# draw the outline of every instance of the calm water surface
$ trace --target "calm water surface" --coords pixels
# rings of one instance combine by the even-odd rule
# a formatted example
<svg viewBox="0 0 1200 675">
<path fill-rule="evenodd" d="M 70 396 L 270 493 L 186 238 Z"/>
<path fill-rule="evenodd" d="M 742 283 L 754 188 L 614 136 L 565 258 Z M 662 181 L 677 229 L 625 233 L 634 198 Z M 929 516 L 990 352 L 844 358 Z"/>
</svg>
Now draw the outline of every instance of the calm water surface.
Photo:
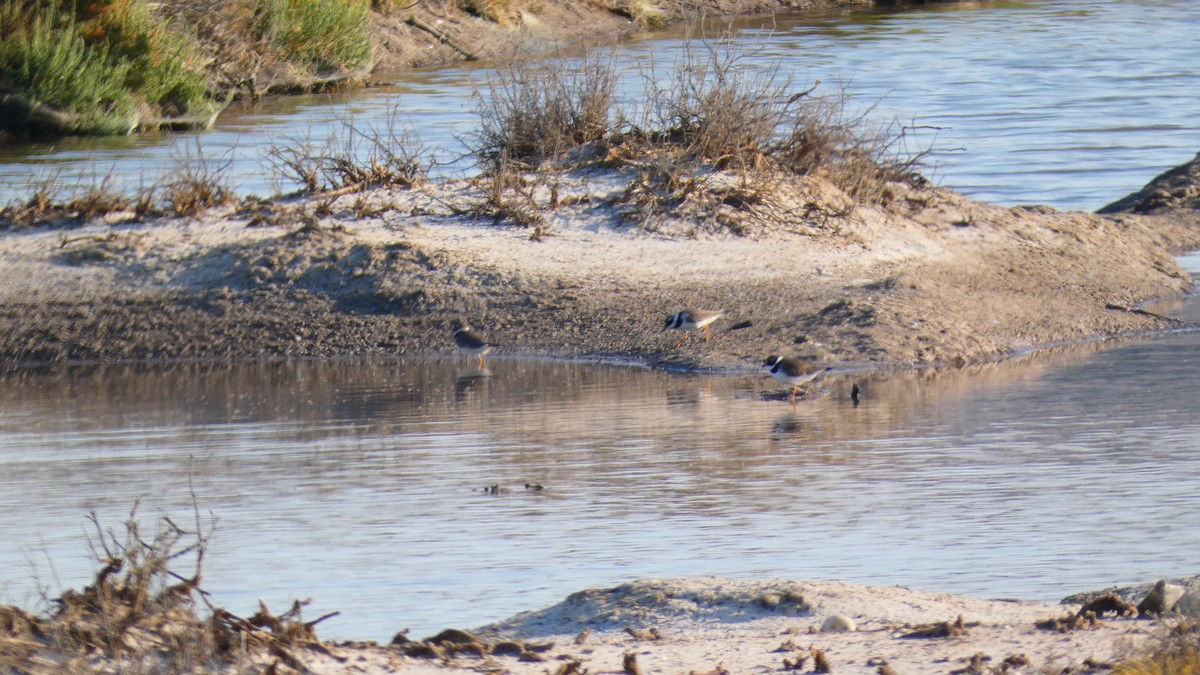
<svg viewBox="0 0 1200 675">
<path fill-rule="evenodd" d="M 1200 4 L 1189 0 L 1051 0 L 1023 2 L 956 3 L 927 9 L 797 17 L 739 23 L 737 34 L 754 55 L 746 62 L 766 69 L 780 64 L 781 76 L 794 78 L 798 90 L 819 79 L 827 92 L 844 85 L 865 108 L 878 101 L 876 116 L 941 129 L 917 135 L 910 149 L 933 148 L 926 174 L 969 195 L 1002 204 L 1045 203 L 1064 209 L 1095 209 L 1135 190 L 1162 171 L 1190 159 L 1200 147 L 1200 24 Z M 53 144 L 0 148 L 0 203 L 29 194 L 29 177 L 55 176 L 58 185 L 93 184 L 110 172 L 118 184 L 132 188 L 157 182 L 176 156 L 201 154 L 228 169 L 227 179 L 239 192 L 266 195 L 294 188 L 263 167 L 267 148 L 307 140 L 318 147 L 347 120 L 380 129 L 393 109 L 454 173 L 469 170 L 460 139 L 477 128 L 471 93 L 488 79 L 488 69 L 449 69 L 401 74 L 394 86 L 347 95 L 297 97 L 223 115 L 216 130 L 190 137 L 153 136 L 124 139 L 76 139 Z M 682 42 L 675 36 L 657 34 L 619 47 L 616 58 L 633 99 L 647 63 L 670 64 Z"/>
<path fill-rule="evenodd" d="M 189 466 L 201 506 L 219 518 L 205 573 L 216 603 L 251 614 L 259 597 L 280 608 L 295 598 L 315 598 L 309 616 L 342 611 L 322 626 L 322 636 L 384 640 L 405 626 L 424 636 L 449 625 L 468 627 L 555 602 L 574 590 L 650 576 L 719 575 L 749 578 L 838 579 L 994 596 L 1055 600 L 1071 592 L 1200 571 L 1197 496 L 1200 492 L 1200 333 L 1184 332 L 1112 345 L 1098 345 L 949 373 L 856 377 L 866 395 L 858 407 L 848 399 L 851 376 L 832 377 L 796 409 L 760 395 L 776 389 L 765 377 L 694 377 L 625 367 L 494 359 L 483 374 L 452 360 L 270 364 L 83 367 L 8 374 L 0 385 L 0 597 L 29 605 L 38 586 L 82 585 L 90 569 L 84 535 L 90 510 L 115 527 L 139 497 L 143 516 L 189 517 Z M 495 483 L 508 489 L 498 496 L 482 491 Z"/>
</svg>

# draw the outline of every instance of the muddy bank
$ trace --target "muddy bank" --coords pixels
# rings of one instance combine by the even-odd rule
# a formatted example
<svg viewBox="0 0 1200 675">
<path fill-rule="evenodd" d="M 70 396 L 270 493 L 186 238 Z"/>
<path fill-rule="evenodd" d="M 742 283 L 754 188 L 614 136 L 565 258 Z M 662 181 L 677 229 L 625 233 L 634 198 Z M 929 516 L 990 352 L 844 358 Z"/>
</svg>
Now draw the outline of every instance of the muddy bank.
<svg viewBox="0 0 1200 675">
<path fill-rule="evenodd" d="M 975 202 L 949 190 L 896 184 L 882 203 L 786 223 L 744 215 L 737 235 L 713 225 L 712 214 L 678 213 L 648 229 L 623 220 L 612 196 L 627 189 L 628 179 L 618 173 L 581 171 L 562 183 L 542 226 L 531 228 L 461 214 L 483 197 L 483 187 L 470 181 L 429 184 L 416 189 L 223 207 L 189 218 L 138 220 L 132 213 L 112 213 L 81 226 L 8 228 L 0 236 L 0 356 L 6 364 L 124 359 L 263 358 L 453 353 L 450 332 L 457 321 L 468 321 L 501 346 L 494 357 L 552 356 L 626 360 L 665 366 L 730 370 L 756 367 L 767 353 L 796 354 L 833 366 L 952 366 L 999 359 L 1040 346 L 1173 328 L 1177 322 L 1141 305 L 1150 300 L 1178 297 L 1192 286 L 1171 256 L 1200 245 L 1200 219 L 1191 207 L 1160 208 L 1153 213 L 1066 213 L 1046 207 L 1006 208 Z M 675 350 L 678 334 L 661 330 L 667 315 L 687 307 L 725 311 L 710 342 L 694 338 Z M 845 201 L 835 187 L 808 179 L 783 191 L 818 204 Z M 1161 179 L 1178 182 L 1178 171 Z"/>
<path fill-rule="evenodd" d="M 519 3 L 459 3 L 425 2 L 416 4 L 379 2 L 373 15 L 371 28 L 377 63 L 375 79 L 387 81 L 390 72 L 464 61 L 498 59 L 614 41 L 670 23 L 723 16 L 752 16 L 784 11 L 829 11 L 896 4 L 877 0 L 755 0 L 751 2 L 729 2 L 725 0 L 690 0 L 662 4 L 605 0 L 593 2 Z M 493 11 L 471 12 L 470 7 L 491 7 Z"/>
</svg>

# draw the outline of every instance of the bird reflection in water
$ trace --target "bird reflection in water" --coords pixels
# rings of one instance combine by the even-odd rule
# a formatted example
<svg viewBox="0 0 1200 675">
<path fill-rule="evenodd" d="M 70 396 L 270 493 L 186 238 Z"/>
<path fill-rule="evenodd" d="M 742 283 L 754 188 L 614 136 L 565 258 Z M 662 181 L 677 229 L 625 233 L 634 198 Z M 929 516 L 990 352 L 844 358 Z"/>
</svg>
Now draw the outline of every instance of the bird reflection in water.
<svg viewBox="0 0 1200 675">
<path fill-rule="evenodd" d="M 683 388 L 666 390 L 666 401 L 669 406 L 697 406 L 715 400 L 712 389 L 712 379 L 706 379 L 702 384 L 696 383 Z"/>
<path fill-rule="evenodd" d="M 461 401 L 465 399 L 471 390 L 479 388 L 491 375 L 491 371 L 485 367 L 476 367 L 459 369 L 456 373 L 455 386 L 455 397 L 456 401 Z"/>
<path fill-rule="evenodd" d="M 802 419 L 798 416 L 794 414 L 789 414 L 778 419 L 773 423 L 771 431 L 772 437 L 793 436 L 800 434 L 804 431 L 804 427 Z"/>
</svg>

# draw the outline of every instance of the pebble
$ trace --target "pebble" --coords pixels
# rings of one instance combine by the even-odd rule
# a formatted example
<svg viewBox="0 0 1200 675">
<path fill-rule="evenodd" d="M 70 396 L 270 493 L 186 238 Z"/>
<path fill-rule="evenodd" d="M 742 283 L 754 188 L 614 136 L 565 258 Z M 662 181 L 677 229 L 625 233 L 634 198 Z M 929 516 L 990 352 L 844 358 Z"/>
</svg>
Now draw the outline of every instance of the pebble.
<svg viewBox="0 0 1200 675">
<path fill-rule="evenodd" d="M 853 632 L 857 630 L 857 626 L 853 620 L 843 615 L 834 615 L 827 618 L 823 623 L 821 627 L 821 632 Z"/>
</svg>

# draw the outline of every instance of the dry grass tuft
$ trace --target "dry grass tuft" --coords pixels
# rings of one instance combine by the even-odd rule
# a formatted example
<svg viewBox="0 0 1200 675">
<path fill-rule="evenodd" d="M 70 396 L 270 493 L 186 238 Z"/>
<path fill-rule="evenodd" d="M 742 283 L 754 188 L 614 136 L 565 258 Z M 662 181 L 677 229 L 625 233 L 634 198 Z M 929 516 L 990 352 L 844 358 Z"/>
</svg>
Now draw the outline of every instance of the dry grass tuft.
<svg viewBox="0 0 1200 675">
<path fill-rule="evenodd" d="M 0 226 L 14 229 L 42 225 L 57 225 L 61 227 L 72 227 L 84 222 L 112 213 L 133 210 L 136 218 L 139 214 L 136 208 L 140 205 L 118 190 L 111 173 L 85 187 L 79 187 L 73 197 L 63 199 L 62 175 L 55 172 L 52 176 L 31 182 L 29 197 L 4 209 L 0 209 Z"/>
<path fill-rule="evenodd" d="M 480 129 L 468 142 L 471 152 L 490 168 L 502 161 L 535 168 L 580 146 L 604 141 L 612 131 L 617 75 L 612 61 L 589 55 L 574 66 L 552 61 L 521 61 L 506 70 L 500 70 L 488 80 L 487 93 L 476 92 L 476 109 L 480 119 Z"/>
<path fill-rule="evenodd" d="M 559 62 L 517 65 L 490 78 L 487 93 L 477 94 L 481 129 L 468 145 L 493 179 L 493 194 L 507 193 L 513 181 L 504 177 L 509 170 L 544 175 L 594 165 L 631 175 L 626 191 L 609 203 L 619 207 L 623 218 L 646 230 L 660 230 L 665 223 L 691 222 L 689 235 L 709 231 L 752 235 L 765 229 L 830 232 L 853 213 L 857 203 L 886 201 L 888 182 L 920 183 L 916 169 L 925 153 L 906 153 L 906 128 L 898 123 L 872 124 L 873 105 L 856 111 L 844 90 L 831 95 L 817 93 L 817 85 L 799 91 L 775 64 L 766 66 L 753 49 L 731 39 L 690 40 L 668 69 L 656 69 L 653 64 L 641 69 L 642 93 L 635 108 L 624 111 L 616 102 L 617 80 L 612 63 L 587 55 L 574 68 Z M 513 221 L 512 200 L 493 199 L 489 210 Z"/>
<path fill-rule="evenodd" d="M 743 168 L 756 166 L 791 109 L 791 81 L 780 75 L 777 65 L 764 70 L 754 69 L 749 62 L 754 53 L 727 39 L 712 41 L 690 40 L 677 55 L 670 71 L 664 75 L 652 67 L 642 73 L 645 93 L 639 121 L 633 125 L 629 139 L 678 152 L 686 159 L 710 163 L 715 168 Z"/>
<path fill-rule="evenodd" d="M 61 200 L 60 173 L 56 172 L 30 182 L 28 191 L 29 197 L 0 210 L 0 225 L 7 229 L 20 229 L 40 224 L 66 214 L 66 209 Z"/>
<path fill-rule="evenodd" d="M 414 187 L 425 180 L 432 162 L 428 150 L 400 120 L 399 105 L 391 105 L 381 125 L 369 124 L 363 127 L 350 120 L 345 122 L 338 133 L 332 134 L 321 149 L 315 149 L 310 138 L 289 139 L 287 146 L 274 145 L 267 149 L 267 159 L 271 170 L 280 178 L 298 186 L 303 192 L 352 193 L 372 187 Z"/>
<path fill-rule="evenodd" d="M 15 607 L 0 606 L 0 666 L 6 672 L 79 672 L 180 673 L 224 671 L 246 665 L 256 672 L 278 672 L 280 666 L 303 670 L 302 649 L 318 648 L 314 626 L 336 613 L 305 622 L 301 614 L 306 602 L 295 602 L 289 610 L 276 617 L 263 603 L 256 614 L 244 619 L 211 604 L 201 586 L 204 561 L 215 526 L 215 517 L 203 518 L 193 496 L 193 523 L 185 526 L 164 515 L 157 520 L 152 533 L 138 517 L 136 502 L 120 530 L 105 529 L 94 512 L 88 516 L 94 531 L 88 540 L 98 567 L 91 584 L 81 591 L 68 590 L 51 602 L 56 609 L 48 616 L 38 616 Z M 174 570 L 181 562 L 191 567 L 184 575 Z"/>
<path fill-rule="evenodd" d="M 1112 670 L 1114 675 L 1200 675 L 1200 626 L 1187 618 L 1173 626 L 1171 631 L 1158 648 L 1146 655 L 1125 660 L 1117 664 Z"/>
<path fill-rule="evenodd" d="M 66 672 L 95 668 L 96 657 L 121 672 L 180 672 L 203 667 L 217 655 L 209 625 L 196 612 L 203 561 L 213 529 L 212 519 L 206 527 L 197 508 L 193 527 L 183 527 L 164 515 L 153 532 L 145 532 L 134 505 L 121 532 L 103 528 L 94 513 L 88 516 L 95 530 L 89 542 L 98 567 L 92 583 L 81 591 L 68 590 L 52 602 L 57 608 L 50 617 L 38 617 L 14 608 L 0 608 L 0 612 L 19 619 L 0 641 L 0 664 L 14 672 L 30 672 L 36 663 L 55 662 L 64 664 Z M 194 563 L 187 577 L 174 572 L 170 566 L 184 558 Z"/>
<path fill-rule="evenodd" d="M 225 179 L 233 160 L 231 152 L 220 158 L 211 159 L 206 156 L 200 141 L 196 139 L 194 149 L 186 144 L 177 148 L 172 157 L 174 166 L 165 178 L 161 188 L 164 212 L 179 217 L 187 217 L 196 215 L 207 209 L 233 203 L 234 195 L 226 184 Z"/>
<path fill-rule="evenodd" d="M 539 239 L 547 234 L 547 223 L 537 199 L 538 177 L 529 178 L 512 163 L 502 157 L 493 168 L 478 179 L 482 187 L 482 198 L 464 205 L 453 205 L 450 210 L 457 215 L 465 215 L 475 219 L 488 218 L 496 224 L 510 224 L 534 229 L 533 238 Z"/>
<path fill-rule="evenodd" d="M 850 196 L 868 201 L 878 200 L 888 182 L 920 182 L 918 168 L 927 151 L 909 152 L 906 143 L 909 129 L 895 120 L 885 123 L 874 122 L 871 117 L 875 104 L 858 111 L 851 111 L 852 97 L 844 88 L 832 94 L 813 96 L 806 92 L 787 119 L 785 136 L 771 149 L 771 154 L 781 168 L 799 176 L 818 175 L 828 179 Z"/>
<path fill-rule="evenodd" d="M 627 18 L 643 26 L 653 29 L 666 27 L 670 19 L 666 11 L 648 0 L 618 0 L 614 2 L 603 3 L 604 7 L 610 12 Z"/>
<path fill-rule="evenodd" d="M 518 15 L 514 0 L 460 0 L 459 5 L 462 10 L 472 15 L 495 23 L 501 26 L 510 27 L 518 23 Z"/>
<path fill-rule="evenodd" d="M 85 221 L 111 213 L 130 209 L 130 200 L 114 188 L 111 174 L 85 190 L 67 204 L 67 210 L 73 212 L 79 220 Z"/>
</svg>

